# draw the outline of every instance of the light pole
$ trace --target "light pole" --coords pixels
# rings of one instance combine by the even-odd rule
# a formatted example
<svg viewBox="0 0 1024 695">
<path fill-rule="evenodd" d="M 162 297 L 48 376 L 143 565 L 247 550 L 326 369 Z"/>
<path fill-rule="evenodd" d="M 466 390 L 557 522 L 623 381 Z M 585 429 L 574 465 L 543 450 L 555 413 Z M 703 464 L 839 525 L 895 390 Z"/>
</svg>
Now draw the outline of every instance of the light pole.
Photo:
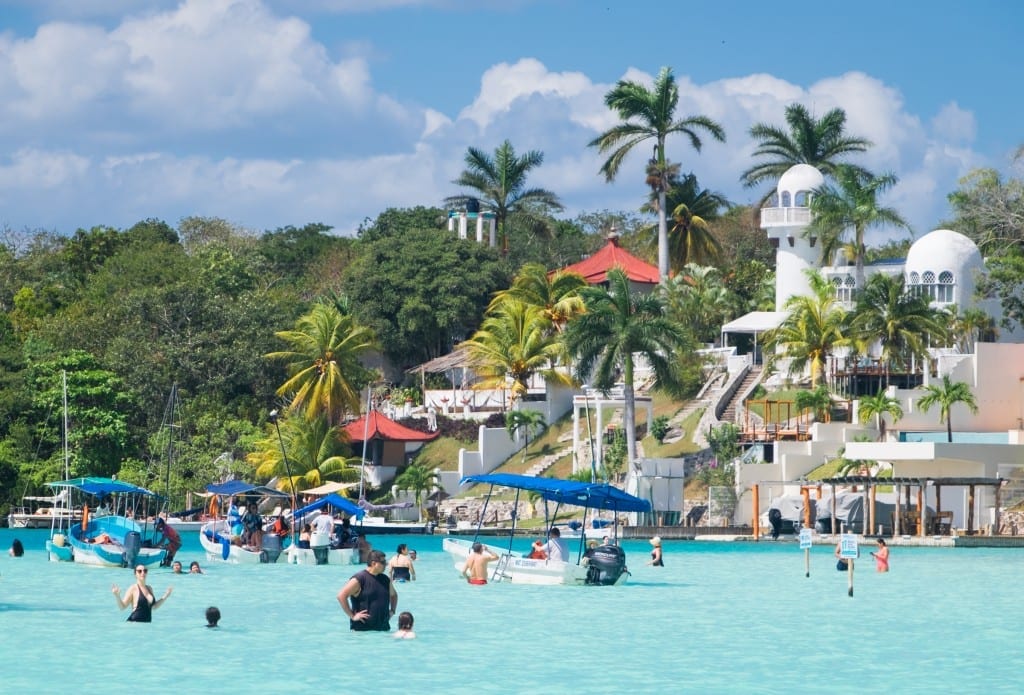
<svg viewBox="0 0 1024 695">
<path fill-rule="evenodd" d="M 278 417 L 279 413 L 277 409 L 272 409 L 269 414 L 269 419 L 275 426 L 279 441 L 280 447 L 288 478 L 291 490 L 291 497 L 292 521 L 291 525 L 292 539 L 292 543 L 295 544 L 295 527 L 296 495 L 294 485 L 294 481 L 290 471 L 290 464 L 288 460 L 285 447 L 279 425 Z"/>
</svg>

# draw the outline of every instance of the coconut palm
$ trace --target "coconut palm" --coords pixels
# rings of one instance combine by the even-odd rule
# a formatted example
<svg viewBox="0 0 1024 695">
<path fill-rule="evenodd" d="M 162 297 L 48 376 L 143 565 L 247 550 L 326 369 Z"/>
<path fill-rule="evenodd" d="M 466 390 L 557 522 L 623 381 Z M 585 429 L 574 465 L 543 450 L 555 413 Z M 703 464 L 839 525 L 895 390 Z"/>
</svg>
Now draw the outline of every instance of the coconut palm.
<svg viewBox="0 0 1024 695">
<path fill-rule="evenodd" d="M 511 297 L 540 308 L 545 319 L 549 321 L 555 331 L 561 332 L 568 321 L 585 309 L 579 291 L 588 285 L 583 277 L 577 273 L 558 271 L 549 274 L 541 264 L 526 264 L 520 270 L 509 289 L 497 293 L 489 306 L 489 310 L 494 310 L 507 298 Z"/>
<path fill-rule="evenodd" d="M 465 159 L 466 168 L 452 183 L 475 190 L 475 196 L 461 195 L 446 198 L 445 203 L 450 206 L 466 204 L 471 197 L 478 198 L 484 209 L 494 213 L 497 232 L 501 238 L 503 251 L 508 251 L 508 232 L 507 227 L 510 217 L 520 215 L 532 221 L 546 221 L 546 213 L 563 210 L 556 193 L 540 188 L 526 188 L 527 173 L 543 164 L 543 153 L 539 151 L 529 151 L 519 157 L 508 139 L 494 150 L 493 157 L 475 147 L 469 147 Z"/>
<path fill-rule="evenodd" d="M 875 418 L 876 426 L 879 432 L 879 441 L 884 440 L 886 427 L 885 415 L 891 416 L 894 421 L 902 417 L 904 412 L 899 401 L 885 390 L 880 390 L 875 396 L 864 396 L 859 399 L 859 415 L 861 422 L 871 418 Z"/>
<path fill-rule="evenodd" d="M 788 315 L 778 328 L 765 332 L 763 338 L 767 351 L 777 354 L 771 360 L 780 356 L 790 358 L 790 373 L 802 372 L 809 365 L 812 389 L 817 386 L 818 380 L 825 370 L 828 359 L 838 347 L 851 347 L 854 343 L 846 334 L 847 314 L 837 302 L 831 284 L 818 273 L 811 270 L 807 272 L 811 286 L 811 294 L 795 296 L 788 299 L 785 305 Z"/>
<path fill-rule="evenodd" d="M 822 384 L 810 390 L 802 390 L 797 393 L 794 400 L 796 408 L 801 412 L 811 410 L 814 414 L 816 420 L 820 422 L 831 422 L 832 400 L 832 395 L 826 385 Z"/>
<path fill-rule="evenodd" d="M 850 334 L 856 336 L 862 344 L 879 343 L 887 381 L 894 365 L 908 366 L 914 359 L 926 360 L 929 343 L 944 343 L 948 331 L 942 319 L 942 313 L 932 308 L 924 297 L 906 292 L 904 277 L 874 274 L 857 297 L 856 307 L 850 325 Z"/>
<path fill-rule="evenodd" d="M 807 230 L 808 234 L 820 236 L 823 259 L 828 259 L 847 239 L 847 234 L 852 231 L 851 241 L 855 260 L 857 289 L 861 291 L 864 287 L 864 259 L 865 253 L 864 238 L 866 230 L 873 227 L 888 225 L 909 230 L 909 226 L 894 208 L 880 207 L 878 199 L 898 181 L 893 174 L 878 176 L 867 174 L 858 168 L 847 165 L 841 165 L 836 168 L 834 176 L 838 186 L 824 185 L 817 190 L 810 203 L 812 221 Z"/>
<path fill-rule="evenodd" d="M 802 104 L 794 103 L 785 108 L 785 119 L 789 127 L 788 132 L 778 127 L 763 123 L 754 124 L 749 131 L 752 138 L 760 143 L 753 155 L 763 160 L 741 174 L 741 180 L 746 187 L 754 187 L 766 181 L 774 185 L 787 170 L 797 164 L 807 164 L 815 167 L 827 177 L 833 176 L 843 156 L 852 153 L 865 152 L 871 144 L 867 139 L 843 135 L 846 122 L 845 111 L 838 108 L 830 110 L 821 119 L 815 119 Z M 771 194 L 770 190 L 761 200 L 760 208 Z M 863 174 L 868 173 L 858 168 Z"/>
<path fill-rule="evenodd" d="M 925 394 L 918 401 L 918 405 L 924 413 L 931 409 L 934 405 L 938 405 L 940 410 L 940 424 L 947 423 L 947 430 L 948 442 L 952 442 L 952 434 L 951 411 L 953 406 L 958 403 L 962 403 L 975 415 L 978 411 L 978 406 L 968 384 L 964 382 L 952 382 L 948 375 L 943 375 L 942 385 L 930 384 L 923 387 Z"/>
<path fill-rule="evenodd" d="M 325 413 L 330 425 L 340 424 L 347 413 L 358 413 L 360 404 L 359 391 L 369 378 L 369 372 L 360 364 L 360 358 L 377 345 L 372 330 L 357 323 L 353 316 L 342 314 L 334 304 L 317 303 L 309 312 L 297 320 L 295 330 L 275 332 L 275 336 L 290 344 L 291 350 L 268 353 L 265 358 L 285 361 L 289 379 L 276 390 L 279 396 L 290 397 L 289 411 L 303 411 L 308 419 L 312 420 Z"/>
<path fill-rule="evenodd" d="M 626 431 L 628 462 L 636 461 L 635 395 L 634 386 L 634 355 L 641 355 L 653 369 L 656 387 L 670 388 L 680 384 L 679 356 L 690 349 L 690 339 L 684 328 L 667 316 L 663 301 L 658 294 L 631 292 L 628 278 L 621 269 L 615 268 L 607 273 L 607 287 L 595 286 L 582 290 L 587 311 L 574 319 L 563 334 L 567 350 L 577 358 L 576 375 L 582 381 L 592 377 L 592 385 L 607 393 L 622 376 L 624 398 L 624 427 Z"/>
<path fill-rule="evenodd" d="M 948 316 L 951 327 L 951 337 L 955 339 L 956 344 L 963 353 L 973 353 L 975 342 L 993 342 L 998 338 L 999 332 L 995 319 L 981 309 L 975 308 L 968 308 L 957 314 Z"/>
<path fill-rule="evenodd" d="M 535 374 L 541 374 L 550 383 L 571 384 L 571 377 L 555 368 L 564 353 L 563 345 L 549 329 L 550 325 L 541 308 L 509 296 L 493 307 L 485 318 L 479 330 L 467 341 L 461 344 L 468 350 L 474 369 L 481 378 L 478 388 L 505 388 L 509 379 L 513 403 L 527 393 L 529 379 Z"/>
<path fill-rule="evenodd" d="M 515 437 L 516 433 L 522 431 L 525 437 L 525 444 L 523 450 L 523 463 L 526 464 L 527 450 L 529 446 L 531 429 L 538 432 L 546 428 L 546 424 L 543 414 L 538 411 L 517 409 L 505 413 L 506 429 L 510 437 Z"/>
<path fill-rule="evenodd" d="M 600 169 L 609 183 L 614 180 L 625 158 L 637 144 L 651 139 L 655 141 L 653 155 L 646 174 L 658 197 L 658 259 L 660 279 L 663 283 L 669 276 L 669 252 L 666 198 L 671 170 L 666 158 L 665 145 L 669 135 L 679 133 L 688 137 L 692 147 L 699 152 L 703 144 L 697 133 L 702 131 L 719 141 L 725 141 L 724 129 L 708 117 L 699 115 L 677 120 L 674 113 L 679 101 L 679 90 L 670 68 L 664 66 L 655 79 L 651 89 L 637 82 L 622 79 L 605 95 L 605 103 L 623 122 L 606 131 L 590 142 L 588 146 L 596 147 L 601 154 L 611 153 Z"/>
<path fill-rule="evenodd" d="M 395 478 L 394 484 L 398 490 L 407 490 L 413 492 L 418 512 L 419 520 L 422 521 L 423 513 L 421 502 L 423 493 L 427 492 L 440 485 L 439 476 L 425 464 L 414 462 Z"/>
<path fill-rule="evenodd" d="M 331 425 L 325 413 L 321 413 L 311 420 L 300 416 L 282 417 L 278 422 L 280 433 L 279 439 L 274 425 L 268 425 L 264 438 L 257 441 L 254 449 L 245 459 L 256 468 L 256 476 L 264 481 L 277 476 L 279 489 L 290 492 L 294 489 L 303 489 L 320 485 L 327 481 L 352 482 L 359 480 L 360 458 L 352 457 L 348 444 L 343 440 L 340 428 Z M 283 453 L 287 452 L 287 465 Z"/>
</svg>

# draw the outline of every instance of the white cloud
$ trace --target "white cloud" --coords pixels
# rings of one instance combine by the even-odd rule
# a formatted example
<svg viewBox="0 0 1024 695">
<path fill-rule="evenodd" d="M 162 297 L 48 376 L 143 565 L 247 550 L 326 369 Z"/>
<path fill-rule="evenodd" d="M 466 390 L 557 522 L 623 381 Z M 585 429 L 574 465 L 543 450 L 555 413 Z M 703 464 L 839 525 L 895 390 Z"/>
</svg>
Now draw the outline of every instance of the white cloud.
<svg viewBox="0 0 1024 695">
<path fill-rule="evenodd" d="M 969 143 L 975 140 L 977 133 L 977 125 L 974 114 L 961 108 L 956 102 L 951 102 L 943 107 L 939 113 L 931 120 L 931 128 L 936 135 L 955 142 Z"/>
</svg>

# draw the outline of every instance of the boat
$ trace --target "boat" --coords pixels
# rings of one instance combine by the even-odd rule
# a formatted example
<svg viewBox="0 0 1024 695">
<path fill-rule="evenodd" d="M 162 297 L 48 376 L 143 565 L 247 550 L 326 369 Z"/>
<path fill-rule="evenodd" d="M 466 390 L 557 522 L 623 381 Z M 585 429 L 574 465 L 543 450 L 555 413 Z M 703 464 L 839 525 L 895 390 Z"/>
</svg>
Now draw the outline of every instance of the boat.
<svg viewBox="0 0 1024 695">
<path fill-rule="evenodd" d="M 23 496 L 21 506 L 11 508 L 7 518 L 9 528 L 20 528 L 39 529 L 52 527 L 55 517 L 61 517 L 65 527 L 81 519 L 81 510 L 68 508 L 63 502 L 68 493 L 66 490 L 55 495 L 47 496 Z"/>
<path fill-rule="evenodd" d="M 407 509 L 415 506 L 410 502 L 379 505 L 371 503 L 365 499 L 360 499 L 357 504 L 366 514 L 361 517 L 359 528 L 364 535 L 399 534 L 432 534 L 435 526 L 433 522 L 425 521 L 395 521 L 379 514 L 398 509 Z"/>
<path fill-rule="evenodd" d="M 50 561 L 66 561 L 90 565 L 112 567 L 148 566 L 160 564 L 166 555 L 164 548 L 153 547 L 154 533 L 147 523 L 140 525 L 134 516 L 147 517 L 149 503 L 159 499 L 158 495 L 144 488 L 111 478 L 85 477 L 48 483 L 53 490 L 69 490 L 68 500 L 76 494 L 91 501 L 94 513 L 90 515 L 90 504 L 83 505 L 81 520 L 64 527 L 55 519 L 51 529 L 51 537 L 45 543 Z"/>
<path fill-rule="evenodd" d="M 289 545 L 286 552 L 288 564 L 311 565 L 331 564 L 336 565 L 359 564 L 359 548 L 357 542 L 338 538 L 340 525 L 335 524 L 335 536 L 337 540 L 333 542 L 323 534 L 313 534 L 308 548 L 299 547 L 298 543 L 294 542 Z M 364 510 L 350 500 L 335 493 L 331 493 L 306 506 L 294 511 L 292 525 L 293 533 L 298 530 L 299 525 L 309 523 L 324 512 L 324 508 L 329 506 L 347 513 L 350 517 L 363 518 L 365 514 Z"/>
<path fill-rule="evenodd" d="M 559 561 L 547 559 L 532 559 L 512 549 L 515 532 L 514 518 L 507 547 L 503 548 L 493 544 L 483 544 L 500 558 L 494 565 L 491 581 L 538 585 L 616 585 L 624 583 L 629 574 L 623 550 L 613 542 L 584 551 L 585 539 L 580 536 L 575 560 Z M 560 504 L 568 504 L 590 509 L 610 510 L 616 516 L 621 512 L 650 512 L 651 506 L 648 501 L 634 496 L 606 483 L 589 483 L 512 474 L 484 474 L 464 477 L 460 484 L 474 483 L 491 485 L 481 515 L 483 519 L 487 504 L 496 487 L 516 489 L 516 506 L 523 490 L 539 494 L 542 498 L 556 503 L 555 515 Z M 442 542 L 443 549 L 451 556 L 457 571 L 461 573 L 476 538 L 472 540 L 447 537 Z M 617 536 L 617 523 L 614 530 Z"/>
<path fill-rule="evenodd" d="M 282 554 L 282 540 L 274 534 L 264 532 L 261 548 L 246 547 L 232 541 L 239 536 L 234 527 L 239 521 L 225 517 L 206 521 L 200 528 L 199 539 L 208 559 L 236 564 L 276 563 Z M 252 498 L 263 498 L 272 497 L 288 499 L 288 494 L 270 487 L 257 485 L 238 480 L 208 485 L 205 489 L 217 497 L 209 506 L 218 513 L 220 501 L 237 496 Z"/>
</svg>

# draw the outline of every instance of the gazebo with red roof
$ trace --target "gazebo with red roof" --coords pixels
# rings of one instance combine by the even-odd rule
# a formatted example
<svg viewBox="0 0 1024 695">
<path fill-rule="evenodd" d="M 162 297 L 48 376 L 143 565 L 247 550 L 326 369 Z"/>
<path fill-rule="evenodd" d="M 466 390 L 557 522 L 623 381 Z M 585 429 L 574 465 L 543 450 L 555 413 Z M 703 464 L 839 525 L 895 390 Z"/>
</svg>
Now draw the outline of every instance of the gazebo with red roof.
<svg viewBox="0 0 1024 695">
<path fill-rule="evenodd" d="M 632 284 L 642 286 L 635 289 L 651 289 L 660 282 L 658 268 L 634 256 L 620 246 L 617 235 L 610 235 L 606 245 L 586 259 L 562 269 L 562 272 L 573 272 L 582 275 L 588 284 L 599 284 L 605 282 L 608 271 L 616 267 L 622 269 Z"/>
<path fill-rule="evenodd" d="M 372 411 L 368 414 L 342 427 L 350 442 L 360 445 L 354 453 L 361 456 L 366 449 L 366 462 L 373 465 L 397 468 L 405 464 L 407 453 L 417 449 L 424 443 L 438 437 L 438 432 L 426 433 L 404 426 L 388 418 L 378 411 Z M 409 444 L 416 445 L 409 448 Z"/>
</svg>

